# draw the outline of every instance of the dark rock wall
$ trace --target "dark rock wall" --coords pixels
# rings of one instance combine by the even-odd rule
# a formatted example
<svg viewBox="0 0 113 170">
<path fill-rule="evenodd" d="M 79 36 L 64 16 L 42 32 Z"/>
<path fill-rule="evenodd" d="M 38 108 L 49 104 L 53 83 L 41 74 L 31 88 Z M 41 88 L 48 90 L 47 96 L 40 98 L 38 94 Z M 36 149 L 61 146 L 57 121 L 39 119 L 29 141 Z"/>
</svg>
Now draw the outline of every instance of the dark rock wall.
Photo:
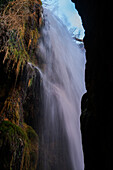
<svg viewBox="0 0 113 170">
<path fill-rule="evenodd" d="M 86 66 L 86 73 L 85 77 L 87 92 L 83 97 L 82 102 L 82 107 L 81 126 L 83 142 L 84 155 L 85 163 L 85 170 L 109 170 L 113 169 L 113 163 L 112 165 L 113 155 L 113 106 L 112 98 L 113 94 L 113 78 L 112 45 L 112 5 L 105 1 L 85 0 L 71 0 L 74 2 L 77 9 L 82 19 L 85 30 L 85 36 L 84 40 L 86 51 L 86 57 L 87 61 Z"/>
<path fill-rule="evenodd" d="M 36 68 L 32 65 L 26 64 L 24 68 L 23 73 L 18 76 L 18 79 L 16 85 L 15 82 L 15 75 L 13 71 L 9 72 L 11 73 L 6 72 L 5 65 L 3 65 L 3 62 L 0 62 L 0 73 L 1 77 L 0 90 L 0 141 L 0 169 L 6 170 L 9 169 L 18 169 L 16 170 L 25 169 L 36 169 L 37 167 L 39 151 L 39 142 L 37 133 L 38 133 L 37 129 L 39 125 L 38 126 L 37 118 L 39 114 L 40 92 L 40 74 Z"/>
<path fill-rule="evenodd" d="M 40 74 L 36 66 L 39 62 L 40 54 L 36 53 L 40 36 L 40 31 L 42 24 L 42 4 L 40 0 L 25 0 L 10 2 L 11 0 L 0 1 L 0 5 L 0 62 L 0 170 L 6 170 L 10 169 L 15 170 L 15 169 L 20 170 L 35 170 L 37 169 L 39 153 L 39 141 L 38 134 L 39 124 L 37 118 L 39 118 L 40 94 L 40 87 L 41 79 Z M 8 16 L 14 19 L 9 25 L 10 20 L 11 21 Z M 18 25 L 19 26 L 15 27 L 17 24 L 14 23 L 18 20 Z"/>
</svg>

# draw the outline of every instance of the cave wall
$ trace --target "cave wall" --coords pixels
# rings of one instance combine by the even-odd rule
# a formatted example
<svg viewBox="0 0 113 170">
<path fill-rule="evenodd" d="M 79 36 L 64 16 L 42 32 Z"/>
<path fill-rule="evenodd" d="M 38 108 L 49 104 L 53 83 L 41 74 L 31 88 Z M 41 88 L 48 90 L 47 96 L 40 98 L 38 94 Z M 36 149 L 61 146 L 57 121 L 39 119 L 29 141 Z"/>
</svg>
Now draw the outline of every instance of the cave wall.
<svg viewBox="0 0 113 170">
<path fill-rule="evenodd" d="M 111 4 L 105 1 L 90 0 L 90 1 L 86 0 L 86 1 L 82 0 L 76 1 L 78 0 L 72 0 L 75 4 L 75 5 L 82 19 L 85 30 L 85 35 L 84 42 L 86 50 L 86 60 L 87 58 L 85 77 L 87 92 L 83 97 L 82 102 L 81 128 L 82 132 L 82 137 L 84 154 L 85 166 L 85 170 L 109 170 L 113 169 L 113 163 L 112 165 L 113 155 L 113 109 L 112 105 L 113 87 L 113 73 L 112 50 L 112 9 Z"/>
</svg>

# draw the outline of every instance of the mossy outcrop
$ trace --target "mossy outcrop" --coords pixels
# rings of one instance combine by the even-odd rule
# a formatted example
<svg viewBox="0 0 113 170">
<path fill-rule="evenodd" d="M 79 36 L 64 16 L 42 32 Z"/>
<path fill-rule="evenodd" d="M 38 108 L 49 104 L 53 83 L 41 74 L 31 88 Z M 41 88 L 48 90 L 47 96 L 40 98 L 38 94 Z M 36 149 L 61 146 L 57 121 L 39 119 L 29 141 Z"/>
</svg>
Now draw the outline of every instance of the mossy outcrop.
<svg viewBox="0 0 113 170">
<path fill-rule="evenodd" d="M 38 65 L 39 55 L 36 51 L 38 47 L 38 43 L 40 36 L 40 29 L 42 25 L 42 8 L 40 0 L 16 0 L 14 1 L 6 1 L 0 2 L 1 9 L 0 20 L 0 29 L 1 27 L 0 36 L 0 161 L 0 169 L 7 170 L 7 169 L 14 170 L 14 169 L 21 170 L 33 170 L 37 169 L 39 147 L 39 143 L 37 131 L 37 117 L 39 112 L 40 92 L 40 82 L 41 77 L 39 72 L 34 65 Z"/>
<path fill-rule="evenodd" d="M 38 136 L 34 130 L 29 126 L 28 125 L 24 125 L 24 128 L 22 128 L 14 124 L 9 121 L 3 121 L 0 125 L 0 164 L 0 168 L 3 169 L 27 169 L 36 169 L 38 156 L 38 144 L 37 146 L 38 140 Z"/>
</svg>

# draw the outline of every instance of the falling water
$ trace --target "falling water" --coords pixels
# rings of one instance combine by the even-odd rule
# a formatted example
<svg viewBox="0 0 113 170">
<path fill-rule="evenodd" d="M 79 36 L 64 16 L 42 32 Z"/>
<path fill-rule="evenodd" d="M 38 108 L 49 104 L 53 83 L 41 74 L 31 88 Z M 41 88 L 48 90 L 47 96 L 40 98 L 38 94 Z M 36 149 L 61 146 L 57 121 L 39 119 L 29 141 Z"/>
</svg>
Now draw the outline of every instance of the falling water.
<svg viewBox="0 0 113 170">
<path fill-rule="evenodd" d="M 45 24 L 42 31 L 42 37 L 40 41 L 40 51 L 43 62 L 41 69 L 43 73 L 42 82 L 42 106 L 41 115 L 40 142 L 40 170 L 84 170 L 84 162 L 83 157 L 81 137 L 80 126 L 81 101 L 82 96 L 85 91 L 84 77 L 85 63 L 85 56 L 83 50 L 79 49 L 78 45 L 76 43 L 71 37 L 66 28 L 58 18 L 53 15 L 50 11 L 45 9 L 44 12 Z"/>
</svg>

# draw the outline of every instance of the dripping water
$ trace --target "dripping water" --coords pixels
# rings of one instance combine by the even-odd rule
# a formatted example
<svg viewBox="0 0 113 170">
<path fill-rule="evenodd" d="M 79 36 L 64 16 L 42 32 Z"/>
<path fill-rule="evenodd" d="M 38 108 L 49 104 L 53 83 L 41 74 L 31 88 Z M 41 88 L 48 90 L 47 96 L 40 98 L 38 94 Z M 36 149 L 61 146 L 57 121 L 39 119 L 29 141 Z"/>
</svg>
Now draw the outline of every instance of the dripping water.
<svg viewBox="0 0 113 170">
<path fill-rule="evenodd" d="M 81 139 L 80 124 L 81 102 L 81 98 L 85 91 L 84 75 L 85 65 L 85 58 L 84 51 L 81 50 L 76 43 L 70 36 L 66 28 L 58 18 L 52 14 L 49 10 L 45 9 L 44 12 L 45 23 L 42 32 L 42 37 L 40 41 L 40 51 L 43 62 L 43 67 L 42 71 L 43 76 L 42 81 L 42 92 L 41 101 L 42 99 L 41 113 L 42 115 L 40 125 L 40 157 L 39 170 L 84 170 L 84 164 Z"/>
</svg>

